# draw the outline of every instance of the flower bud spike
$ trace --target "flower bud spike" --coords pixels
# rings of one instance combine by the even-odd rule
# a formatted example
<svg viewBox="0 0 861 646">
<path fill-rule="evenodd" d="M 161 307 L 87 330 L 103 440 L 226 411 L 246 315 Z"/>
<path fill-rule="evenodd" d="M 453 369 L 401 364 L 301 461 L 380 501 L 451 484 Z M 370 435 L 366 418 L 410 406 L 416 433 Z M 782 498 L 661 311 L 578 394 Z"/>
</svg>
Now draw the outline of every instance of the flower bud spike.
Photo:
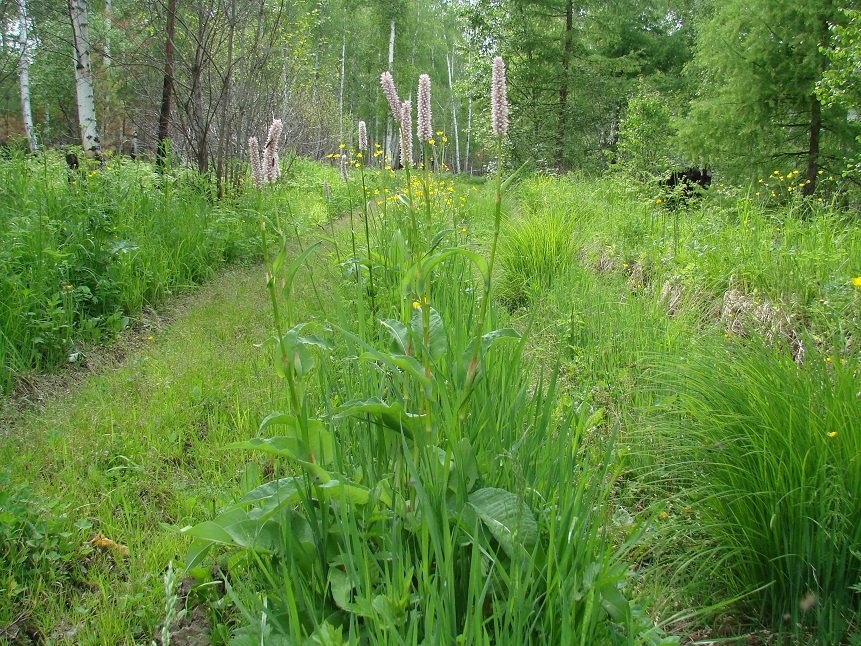
<svg viewBox="0 0 861 646">
<path fill-rule="evenodd" d="M 429 75 L 423 73 L 419 78 L 417 97 L 417 137 L 422 143 L 426 143 L 433 138 L 433 133 L 431 125 L 431 104 L 430 81 Z"/>
<path fill-rule="evenodd" d="M 255 188 L 260 189 L 263 183 L 263 174 L 258 141 L 256 137 L 250 137 L 248 141 L 248 146 L 252 178 Z"/>
<path fill-rule="evenodd" d="M 365 121 L 361 120 L 358 123 L 358 146 L 360 150 L 368 150 L 368 145 L 367 130 Z"/>
<path fill-rule="evenodd" d="M 492 73 L 491 120 L 492 129 L 495 136 L 499 138 L 504 138 L 507 134 L 509 122 L 508 119 L 508 107 L 506 93 L 506 86 L 505 65 L 501 55 L 493 58 Z"/>
<path fill-rule="evenodd" d="M 381 73 L 381 85 L 391 108 L 394 120 L 400 122 L 401 120 L 401 103 L 397 94 L 392 75 L 389 71 Z"/>
<path fill-rule="evenodd" d="M 402 136 L 401 149 L 401 163 L 403 167 L 411 166 L 413 157 L 412 152 L 412 126 L 411 103 L 408 99 L 402 103 L 401 110 Z"/>
</svg>

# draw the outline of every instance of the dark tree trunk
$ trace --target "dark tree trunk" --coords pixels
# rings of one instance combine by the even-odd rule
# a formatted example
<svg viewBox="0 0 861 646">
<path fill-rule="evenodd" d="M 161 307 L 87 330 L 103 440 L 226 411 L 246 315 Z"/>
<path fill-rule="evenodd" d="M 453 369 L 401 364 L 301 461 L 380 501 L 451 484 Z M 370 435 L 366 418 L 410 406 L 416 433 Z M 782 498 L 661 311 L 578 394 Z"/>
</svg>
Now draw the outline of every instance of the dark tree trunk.
<svg viewBox="0 0 861 646">
<path fill-rule="evenodd" d="M 165 53 L 165 62 L 162 97 L 158 128 L 156 152 L 156 163 L 158 168 L 163 168 L 167 151 L 167 142 L 170 122 L 173 85 L 174 64 L 173 63 L 176 8 L 176 0 L 168 0 L 167 15 Z"/>
<path fill-rule="evenodd" d="M 806 197 L 812 195 L 815 189 L 816 181 L 818 174 L 818 168 L 819 148 L 821 129 L 821 106 L 816 97 L 812 97 L 809 143 L 807 154 L 806 183 L 802 190 L 802 195 Z"/>
<path fill-rule="evenodd" d="M 565 143 L 568 126 L 567 111 L 567 100 L 569 81 L 569 72 L 572 49 L 573 9 L 573 0 L 566 0 L 566 24 L 564 36 L 562 64 L 562 78 L 559 91 L 559 108 L 557 154 L 557 166 L 559 170 L 564 170 L 565 148 Z"/>
</svg>

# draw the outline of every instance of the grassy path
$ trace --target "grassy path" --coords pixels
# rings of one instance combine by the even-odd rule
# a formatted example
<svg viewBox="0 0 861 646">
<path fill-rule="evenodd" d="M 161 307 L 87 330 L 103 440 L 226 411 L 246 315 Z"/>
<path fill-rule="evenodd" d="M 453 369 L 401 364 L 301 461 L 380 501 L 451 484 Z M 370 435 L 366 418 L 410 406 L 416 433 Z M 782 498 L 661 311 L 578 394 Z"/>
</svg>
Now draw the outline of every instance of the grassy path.
<svg viewBox="0 0 861 646">
<path fill-rule="evenodd" d="M 162 575 L 170 559 L 184 558 L 185 541 L 163 525 L 185 526 L 208 518 L 214 509 L 224 504 L 243 473 L 246 455 L 218 450 L 226 443 L 254 435 L 260 418 L 272 410 L 277 390 L 265 353 L 255 346 L 268 336 L 269 309 L 260 267 L 233 268 L 189 296 L 173 322 L 130 350 L 122 367 L 91 375 L 50 401 L 40 410 L 21 413 L 0 434 L 0 460 L 8 466 L 7 481 L 29 484 L 26 493 L 60 502 L 61 508 L 49 506 L 59 528 L 70 532 L 66 548 L 25 591 L 16 579 L 21 569 L 0 576 L 0 642 L 26 643 L 35 638 L 50 643 L 105 644 L 148 642 L 163 613 Z M 129 549 L 91 547 L 88 542 L 99 534 Z M 300 291 L 312 288 L 307 280 L 296 281 Z M 300 296 L 296 301 L 310 303 L 315 299 Z"/>
</svg>

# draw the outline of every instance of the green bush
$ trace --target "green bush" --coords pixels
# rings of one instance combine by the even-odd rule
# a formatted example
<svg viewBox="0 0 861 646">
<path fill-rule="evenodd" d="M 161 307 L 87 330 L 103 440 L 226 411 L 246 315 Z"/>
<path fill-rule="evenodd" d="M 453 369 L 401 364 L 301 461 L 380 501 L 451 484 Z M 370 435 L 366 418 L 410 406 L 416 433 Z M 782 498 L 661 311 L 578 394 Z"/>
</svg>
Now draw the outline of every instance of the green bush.
<svg viewBox="0 0 861 646">
<path fill-rule="evenodd" d="M 209 180 L 176 168 L 158 176 L 148 164 L 121 159 L 110 159 L 104 168 L 82 166 L 81 172 L 69 172 L 61 155 L 50 150 L 38 158 L 17 154 L 0 160 L 0 234 L 4 241 L 0 256 L 0 389 L 8 388 L 13 375 L 23 370 L 44 369 L 66 359 L 79 339 L 96 341 L 121 329 L 146 304 L 154 303 L 174 289 L 202 282 L 218 264 L 256 256 L 257 247 L 248 242 L 256 236 L 256 229 L 226 204 L 213 205 Z"/>
</svg>

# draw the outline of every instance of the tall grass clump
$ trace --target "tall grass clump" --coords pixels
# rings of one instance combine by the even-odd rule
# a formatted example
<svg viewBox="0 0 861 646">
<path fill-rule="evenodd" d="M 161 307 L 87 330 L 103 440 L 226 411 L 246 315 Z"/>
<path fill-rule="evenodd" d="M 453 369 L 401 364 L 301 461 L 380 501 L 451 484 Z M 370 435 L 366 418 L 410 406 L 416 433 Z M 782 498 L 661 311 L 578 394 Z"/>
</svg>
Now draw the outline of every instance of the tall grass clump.
<svg viewBox="0 0 861 646">
<path fill-rule="evenodd" d="M 556 373 L 531 382 L 532 367 L 524 355 L 526 338 L 505 324 L 491 299 L 493 270 L 504 215 L 502 196 L 510 181 L 497 163 L 491 238 L 487 253 L 479 253 L 466 222 L 450 227 L 460 214 L 428 163 L 414 166 L 407 141 L 413 138 L 409 103 L 399 101 L 390 73 L 381 80 L 404 142 L 404 171 L 388 187 L 395 200 L 371 200 L 377 190 L 362 169 L 358 187 L 348 171 L 365 160 L 341 161 L 344 185 L 364 201 L 341 224 L 341 291 L 325 296 L 331 307 L 327 321 L 296 321 L 293 282 L 324 242 L 308 244 L 294 258 L 287 257 L 287 234 L 267 186 L 258 194 L 267 288 L 273 309 L 273 337 L 264 344 L 285 387 L 287 405 L 261 420 L 258 437 L 243 439 L 226 448 L 262 454 L 272 460 L 271 478 L 254 478 L 244 484 L 241 496 L 211 520 L 183 530 L 192 540 L 185 570 L 206 580 L 205 560 L 213 554 L 229 573 L 228 590 L 237 618 L 234 634 L 242 642 L 343 644 L 668 643 L 629 598 L 627 554 L 643 530 L 638 523 L 611 525 L 613 484 L 618 474 L 612 441 L 595 449 L 581 439 L 603 420 L 600 411 L 571 406 L 558 410 Z M 500 153 L 508 128 L 503 61 L 493 63 L 492 128 Z M 419 137 L 422 159 L 429 160 L 435 142 L 430 137 L 429 79 L 422 77 L 419 97 Z"/>
<path fill-rule="evenodd" d="M 656 428 L 663 463 L 675 465 L 669 470 L 684 490 L 700 501 L 704 529 L 717 543 L 720 559 L 702 559 L 698 576 L 721 574 L 733 594 L 746 594 L 758 615 L 769 617 L 778 631 L 797 635 L 813 634 L 820 643 L 841 643 L 853 622 L 857 628 L 861 571 L 861 414 L 861 377 L 857 357 L 850 357 L 842 347 L 831 354 L 811 350 L 802 365 L 797 365 L 788 351 L 739 342 L 717 343 L 703 342 L 685 358 L 665 361 L 657 384 L 678 396 Z"/>
<path fill-rule="evenodd" d="M 24 371 L 46 369 L 67 359 L 78 341 L 99 341 L 122 328 L 146 304 L 153 304 L 176 288 L 197 284 L 209 276 L 213 268 L 226 262 L 253 257 L 257 252 L 251 241 L 255 230 L 224 203 L 215 205 L 208 180 L 175 168 L 158 175 L 147 163 L 112 158 L 105 167 L 70 172 L 62 155 L 48 150 L 39 157 L 16 154 L 0 160 L 0 234 L 5 242 L 0 252 L 0 384 L 7 390 L 14 376 Z"/>
<path fill-rule="evenodd" d="M 550 288 L 556 278 L 563 275 L 577 260 L 577 244 L 574 237 L 577 230 L 577 222 L 565 209 L 557 207 L 544 212 L 528 214 L 505 226 L 500 241 L 500 263 L 502 270 L 497 296 L 510 307 L 517 307 L 527 304 L 531 299 Z"/>
</svg>

